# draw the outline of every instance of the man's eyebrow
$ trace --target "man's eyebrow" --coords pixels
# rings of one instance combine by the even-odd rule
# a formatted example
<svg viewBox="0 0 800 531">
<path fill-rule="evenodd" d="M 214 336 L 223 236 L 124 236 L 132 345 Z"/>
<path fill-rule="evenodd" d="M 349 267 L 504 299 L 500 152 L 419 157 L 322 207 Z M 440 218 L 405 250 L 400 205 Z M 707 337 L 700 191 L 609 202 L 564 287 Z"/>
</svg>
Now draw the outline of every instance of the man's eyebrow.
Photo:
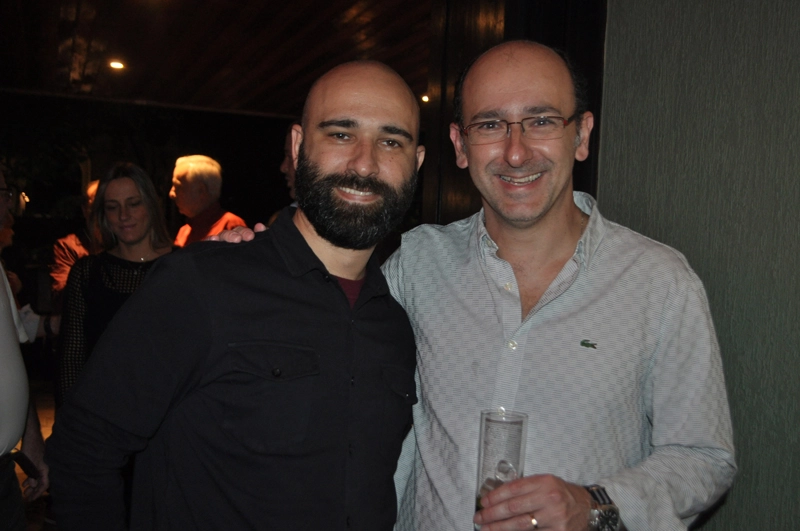
<svg viewBox="0 0 800 531">
<path fill-rule="evenodd" d="M 410 142 L 414 142 L 413 136 L 406 130 L 396 126 L 390 125 L 381 126 L 381 131 L 387 134 L 398 135 L 407 138 Z"/>
<path fill-rule="evenodd" d="M 324 129 L 330 127 L 338 127 L 348 129 L 353 129 L 358 127 L 359 125 L 357 121 L 352 119 L 336 119 L 320 122 L 317 127 L 320 129 Z M 394 125 L 384 125 L 380 127 L 381 132 L 386 134 L 402 136 L 412 142 L 414 141 L 413 137 L 409 132 L 402 128 Z"/>
<path fill-rule="evenodd" d="M 484 111 L 476 114 L 471 118 L 472 122 L 478 121 L 498 119 L 501 119 L 501 115 L 500 111 L 496 110 L 490 110 Z"/>
<path fill-rule="evenodd" d="M 525 110 L 526 114 L 534 116 L 539 116 L 548 113 L 553 113 L 560 114 L 561 112 L 560 110 L 548 105 L 538 106 L 526 107 Z"/>
<path fill-rule="evenodd" d="M 539 106 L 530 106 L 524 108 L 525 117 L 540 116 L 549 113 L 561 113 L 558 109 L 549 105 L 541 105 Z M 504 119 L 505 114 L 498 109 L 484 111 L 476 114 L 472 118 L 472 122 L 488 120 Z"/>
<path fill-rule="evenodd" d="M 331 120 L 320 122 L 317 127 L 320 129 L 324 129 L 330 127 L 336 127 L 347 128 L 351 129 L 357 127 L 358 125 L 357 121 L 350 119 L 339 119 L 335 120 Z"/>
</svg>

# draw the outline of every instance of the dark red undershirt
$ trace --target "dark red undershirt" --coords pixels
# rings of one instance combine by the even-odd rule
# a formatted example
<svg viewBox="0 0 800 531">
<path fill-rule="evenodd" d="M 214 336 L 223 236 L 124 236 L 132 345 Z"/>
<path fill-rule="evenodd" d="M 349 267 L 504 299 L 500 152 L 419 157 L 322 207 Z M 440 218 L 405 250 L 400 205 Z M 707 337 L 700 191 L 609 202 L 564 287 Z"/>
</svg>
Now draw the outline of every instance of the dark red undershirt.
<svg viewBox="0 0 800 531">
<path fill-rule="evenodd" d="M 356 302 L 367 277 L 365 277 L 359 280 L 350 280 L 335 276 L 346 295 L 352 310 Z"/>
</svg>

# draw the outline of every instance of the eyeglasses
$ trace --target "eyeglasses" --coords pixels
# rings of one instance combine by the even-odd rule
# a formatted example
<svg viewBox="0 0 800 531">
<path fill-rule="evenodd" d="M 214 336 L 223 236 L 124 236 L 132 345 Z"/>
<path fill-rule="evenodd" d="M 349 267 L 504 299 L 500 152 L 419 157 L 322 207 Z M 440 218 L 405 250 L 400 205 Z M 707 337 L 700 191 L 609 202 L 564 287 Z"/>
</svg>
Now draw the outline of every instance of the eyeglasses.
<svg viewBox="0 0 800 531">
<path fill-rule="evenodd" d="M 511 125 L 517 124 L 521 125 L 523 138 L 533 140 L 551 140 L 563 137 L 565 128 L 577 118 L 577 113 L 566 119 L 560 116 L 538 116 L 525 118 L 518 122 L 510 122 L 506 120 L 492 120 L 474 123 L 462 128 L 462 133 L 466 136 L 469 143 L 473 145 L 480 145 L 500 142 L 510 136 Z"/>
</svg>

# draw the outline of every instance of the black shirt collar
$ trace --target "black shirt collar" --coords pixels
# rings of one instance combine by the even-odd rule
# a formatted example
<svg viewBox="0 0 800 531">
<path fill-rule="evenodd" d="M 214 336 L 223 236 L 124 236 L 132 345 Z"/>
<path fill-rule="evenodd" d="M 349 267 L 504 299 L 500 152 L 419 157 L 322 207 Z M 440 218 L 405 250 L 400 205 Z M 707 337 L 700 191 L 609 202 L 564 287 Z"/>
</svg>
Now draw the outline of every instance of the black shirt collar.
<svg viewBox="0 0 800 531">
<path fill-rule="evenodd" d="M 278 251 L 291 275 L 297 277 L 316 270 L 325 276 L 332 276 L 307 243 L 293 221 L 296 208 L 290 206 L 282 210 L 277 219 L 267 231 L 275 243 Z M 375 296 L 389 294 L 388 286 L 373 252 L 367 264 L 366 271 L 366 280 L 362 290 Z"/>
</svg>

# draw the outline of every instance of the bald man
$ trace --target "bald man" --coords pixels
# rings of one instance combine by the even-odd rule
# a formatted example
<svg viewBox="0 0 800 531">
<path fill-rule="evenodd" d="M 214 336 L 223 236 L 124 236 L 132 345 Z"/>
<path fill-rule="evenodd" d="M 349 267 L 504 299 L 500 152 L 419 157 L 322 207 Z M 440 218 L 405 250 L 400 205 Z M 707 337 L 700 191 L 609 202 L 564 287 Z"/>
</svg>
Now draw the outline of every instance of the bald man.
<svg viewBox="0 0 800 531">
<path fill-rule="evenodd" d="M 729 409 L 717 340 L 702 283 L 679 252 L 602 218 L 592 197 L 572 190 L 573 161 L 586 159 L 593 120 L 584 95 L 565 61 L 552 50 L 533 42 L 499 44 L 476 60 L 457 87 L 456 117 L 449 131 L 459 168 L 467 168 L 482 197 L 483 209 L 472 217 L 446 226 L 423 226 L 404 234 L 400 248 L 383 267 L 393 294 L 408 312 L 419 348 L 420 404 L 414 409 L 414 426 L 399 465 L 400 531 L 462 531 L 477 523 L 483 531 L 555 529 L 562 531 L 661 531 L 685 529 L 700 512 L 714 504 L 730 486 L 736 471 Z M 524 476 L 480 493 L 477 514 L 475 499 L 480 410 L 502 408 L 529 415 Z M 488 486 L 497 485 L 499 473 L 488 477 Z"/>
<path fill-rule="evenodd" d="M 269 231 L 248 243 L 235 246 L 202 241 L 159 261 L 146 282 L 114 318 L 57 418 L 48 448 L 54 506 L 60 530 L 95 529 L 125 529 L 120 471 L 128 456 L 136 452 L 131 528 L 168 530 L 227 529 L 390 530 L 397 512 L 393 476 L 404 435 L 410 426 L 412 404 L 416 402 L 414 337 L 405 313 L 393 298 L 372 254 L 375 245 L 401 220 L 411 201 L 424 148 L 418 145 L 419 112 L 413 93 L 396 73 L 380 63 L 358 62 L 339 66 L 318 79 L 309 93 L 301 123 L 292 129 L 292 154 L 295 164 L 297 209 L 286 209 Z"/>
</svg>

